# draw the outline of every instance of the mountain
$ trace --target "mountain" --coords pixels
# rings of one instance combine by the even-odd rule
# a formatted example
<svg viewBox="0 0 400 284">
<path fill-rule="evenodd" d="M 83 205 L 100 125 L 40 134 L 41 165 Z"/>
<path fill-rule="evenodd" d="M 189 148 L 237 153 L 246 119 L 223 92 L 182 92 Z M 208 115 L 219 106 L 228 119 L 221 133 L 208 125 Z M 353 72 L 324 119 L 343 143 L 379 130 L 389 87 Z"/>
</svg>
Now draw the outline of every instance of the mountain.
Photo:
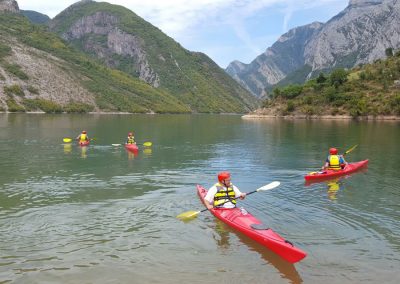
<svg viewBox="0 0 400 284">
<path fill-rule="evenodd" d="M 49 22 L 50 21 L 50 17 L 48 17 L 48 16 L 35 11 L 27 10 L 20 10 L 21 15 L 22 14 L 29 19 L 32 23 L 39 24 L 45 24 Z"/>
<path fill-rule="evenodd" d="M 311 117 L 327 117 L 331 119 L 337 117 L 341 118 L 346 117 L 374 119 L 399 119 L 400 115 L 400 49 L 394 52 L 391 48 L 386 51 L 387 58 L 377 60 L 373 63 L 355 67 L 349 70 L 346 70 L 342 68 L 336 69 L 328 75 L 320 73 L 317 78 L 311 79 L 301 85 L 290 85 L 283 87 L 278 87 L 274 88 L 271 98 L 266 99 L 262 108 L 253 112 L 250 116 L 255 115 L 280 116 L 310 118 Z"/>
<path fill-rule="evenodd" d="M 123 7 L 103 2 L 85 0 L 73 4 L 58 15 L 49 24 L 51 31 L 55 32 L 74 47 L 111 68 L 116 69 L 139 79 L 158 89 L 166 90 L 187 106 L 194 112 L 245 112 L 255 107 L 257 102 L 253 96 L 236 82 L 229 75 L 207 56 L 202 53 L 188 51 L 160 30 L 144 20 L 131 11 Z"/>
<path fill-rule="evenodd" d="M 50 30 L 47 26 L 34 24 L 20 12 L 16 1 L 0 0 L 0 111 L 43 111 L 52 113 L 61 112 L 82 112 L 95 111 L 141 113 L 176 113 L 211 112 L 244 113 L 256 106 L 257 100 L 236 82 L 204 54 L 191 52 L 184 49 L 177 43 L 160 32 L 157 34 L 153 32 L 155 28 L 149 24 L 134 26 L 130 26 L 132 34 L 125 33 L 121 30 L 115 30 L 110 37 L 110 45 L 121 51 L 121 54 L 113 53 L 109 62 L 91 53 L 82 52 L 77 41 L 69 42 Z M 153 42 L 165 47 L 159 58 L 164 57 L 165 61 L 174 62 L 173 66 L 168 65 L 156 66 L 157 60 L 151 54 L 151 47 L 147 50 L 132 50 L 130 45 L 137 40 L 141 45 L 146 43 L 145 39 L 132 35 L 136 28 L 150 37 L 158 36 L 158 41 Z M 82 1 L 65 10 L 69 11 L 87 5 L 98 5 L 90 1 Z M 130 13 L 124 8 L 104 3 L 100 3 L 113 11 Z M 72 16 L 65 21 L 72 23 L 83 21 L 86 19 Z M 99 14 L 111 19 L 112 15 L 104 11 Z M 106 22 L 101 22 L 95 29 L 108 26 Z M 138 66 L 139 73 L 127 72 Z M 103 42 L 104 36 L 95 34 L 94 38 L 98 38 Z M 170 78 L 158 71 L 162 69 L 166 73 L 170 72 Z M 133 14 L 127 14 L 123 20 L 128 21 Z M 133 51 L 131 56 L 126 56 L 125 50 Z M 77 13 L 82 14 L 88 11 L 78 9 Z M 132 58 L 139 58 L 140 65 L 135 62 Z M 180 74 L 170 68 L 183 70 Z M 143 79 L 145 79 L 153 78 L 152 84 Z M 62 18 L 63 12 L 52 24 Z M 175 81 L 175 85 L 167 81 L 168 79 Z M 108 62 L 121 63 L 113 65 Z M 176 50 L 168 50 L 174 46 Z M 171 91 L 175 87 L 175 92 Z"/>
<path fill-rule="evenodd" d="M 389 48 L 396 49 L 400 48 L 400 1 L 394 0 L 350 0 L 348 6 L 341 12 L 326 23 L 314 23 L 293 29 L 283 35 L 268 49 L 249 64 L 234 61 L 227 67 L 226 71 L 243 86 L 257 96 L 265 96 L 267 90 L 271 90 L 273 86 L 294 83 L 301 83 L 316 76 L 321 72 L 329 72 L 336 68 L 350 68 L 362 64 L 371 63 L 377 59 L 385 57 L 385 50 Z"/>
</svg>

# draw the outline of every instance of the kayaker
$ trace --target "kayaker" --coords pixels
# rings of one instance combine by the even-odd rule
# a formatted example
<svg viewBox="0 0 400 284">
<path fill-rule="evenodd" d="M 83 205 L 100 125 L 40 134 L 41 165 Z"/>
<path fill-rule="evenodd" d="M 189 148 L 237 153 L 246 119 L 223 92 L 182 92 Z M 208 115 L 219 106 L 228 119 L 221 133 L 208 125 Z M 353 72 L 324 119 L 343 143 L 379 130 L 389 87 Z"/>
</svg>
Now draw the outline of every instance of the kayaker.
<svg viewBox="0 0 400 284">
<path fill-rule="evenodd" d="M 236 186 L 231 183 L 231 177 L 230 173 L 225 171 L 218 174 L 218 182 L 209 189 L 207 194 L 204 199 L 206 207 L 209 209 L 216 208 L 232 208 L 236 207 L 236 202 L 235 198 L 245 199 L 246 193 L 242 193 Z"/>
<path fill-rule="evenodd" d="M 128 135 L 127 139 L 126 144 L 136 144 L 134 137 L 132 132 L 129 132 Z"/>
<path fill-rule="evenodd" d="M 86 142 L 90 140 L 88 136 L 86 131 L 84 130 L 83 130 L 80 135 L 79 134 L 76 138 L 77 141 L 81 143 Z"/>
<path fill-rule="evenodd" d="M 323 167 L 322 168 L 323 170 L 327 169 L 332 170 L 340 170 L 344 168 L 348 163 L 345 160 L 343 156 L 344 155 L 338 155 L 338 150 L 335 148 L 330 148 L 329 150 L 329 154 L 330 154 L 327 158 L 325 163 Z"/>
</svg>

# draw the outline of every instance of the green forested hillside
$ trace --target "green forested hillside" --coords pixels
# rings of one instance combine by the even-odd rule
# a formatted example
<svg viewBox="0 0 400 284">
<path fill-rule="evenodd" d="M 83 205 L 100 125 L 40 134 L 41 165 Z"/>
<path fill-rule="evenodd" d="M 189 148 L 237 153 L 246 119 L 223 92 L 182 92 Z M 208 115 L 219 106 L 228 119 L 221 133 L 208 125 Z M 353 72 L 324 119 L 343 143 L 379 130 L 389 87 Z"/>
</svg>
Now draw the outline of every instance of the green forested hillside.
<svg viewBox="0 0 400 284">
<path fill-rule="evenodd" d="M 387 49 L 388 58 L 384 60 L 377 60 L 375 63 L 357 67 L 350 70 L 341 69 L 337 69 L 328 74 L 321 73 L 317 78 L 310 80 L 302 85 L 291 85 L 273 89 L 272 98 L 264 101 L 263 108 L 256 111 L 259 114 L 286 115 L 351 115 L 352 117 L 365 116 L 376 116 L 380 115 L 387 116 L 400 116 L 400 50 L 393 54 L 393 49 Z"/>
<path fill-rule="evenodd" d="M 141 40 L 146 55 L 151 69 L 160 77 L 160 88 L 166 89 L 180 101 L 189 106 L 192 111 L 199 112 L 244 112 L 254 108 L 257 104 L 256 99 L 229 76 L 207 56 L 201 53 L 188 51 L 161 31 L 126 8 L 102 2 L 100 3 L 89 1 L 87 2 L 74 4 L 55 17 L 51 23 L 52 30 L 61 35 L 67 33 L 76 22 L 85 17 L 102 12 L 116 17 L 118 21 L 115 25 L 118 29 Z M 103 62 L 110 61 L 116 64 L 115 68 L 135 76 L 135 67 L 131 57 L 126 57 L 114 53 L 111 57 L 97 58 Z M 103 47 L 107 44 L 107 37 L 88 33 L 85 38 L 70 41 L 74 46 L 92 55 L 94 54 L 84 49 L 88 42 L 95 43 Z"/>
<path fill-rule="evenodd" d="M 9 13 L 0 14 L 0 67 L 10 79 L 15 79 L 17 83 L 8 83 L 4 75 L 0 76 L 0 85 L 4 86 L 0 90 L 4 95 L 9 111 L 44 110 L 59 112 L 65 110 L 76 111 L 86 111 L 96 109 L 107 111 L 141 112 L 174 113 L 191 112 L 190 108 L 165 90 L 156 89 L 141 81 L 120 71 L 110 69 L 101 64 L 97 63 L 86 55 L 70 47 L 56 34 L 48 32 L 44 27 L 31 24 L 25 17 Z M 66 105 L 59 104 L 56 99 L 52 102 L 41 99 L 42 90 L 35 88 L 35 82 L 48 78 L 32 78 L 17 64 L 12 61 L 13 48 L 14 44 L 19 44 L 46 52 L 41 55 L 51 63 L 52 57 L 58 58 L 64 62 L 62 68 L 68 73 L 72 73 L 79 79 L 78 83 L 95 96 L 96 105 L 79 105 L 72 100 L 70 104 Z M 25 98 L 25 94 L 29 94 L 31 98 Z"/>
</svg>

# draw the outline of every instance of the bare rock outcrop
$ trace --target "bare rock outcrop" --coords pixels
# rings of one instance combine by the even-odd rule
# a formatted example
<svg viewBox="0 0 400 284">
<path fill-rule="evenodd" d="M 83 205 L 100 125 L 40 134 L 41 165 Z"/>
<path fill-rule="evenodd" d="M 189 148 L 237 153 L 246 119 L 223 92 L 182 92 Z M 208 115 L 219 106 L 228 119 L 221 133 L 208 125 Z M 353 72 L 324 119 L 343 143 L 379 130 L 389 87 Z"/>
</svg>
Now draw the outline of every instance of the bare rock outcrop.
<svg viewBox="0 0 400 284">
<path fill-rule="evenodd" d="M 8 12 L 19 13 L 19 9 L 18 4 L 16 1 L 12 0 L 0 0 L 0 12 Z"/>
</svg>

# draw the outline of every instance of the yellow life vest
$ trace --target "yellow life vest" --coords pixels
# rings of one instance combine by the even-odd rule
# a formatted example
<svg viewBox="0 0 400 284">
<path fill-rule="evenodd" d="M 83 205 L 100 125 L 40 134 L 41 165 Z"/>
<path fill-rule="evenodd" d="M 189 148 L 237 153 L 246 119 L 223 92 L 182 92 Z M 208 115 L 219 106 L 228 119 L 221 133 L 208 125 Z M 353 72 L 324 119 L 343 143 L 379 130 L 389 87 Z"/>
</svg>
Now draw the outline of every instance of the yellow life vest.
<svg viewBox="0 0 400 284">
<path fill-rule="evenodd" d="M 214 207 L 221 207 L 221 206 L 229 201 L 234 204 L 236 204 L 235 195 L 235 193 L 232 186 L 228 187 L 228 190 L 226 187 L 219 183 L 218 183 L 214 185 L 217 189 L 217 193 L 214 196 Z"/>
<path fill-rule="evenodd" d="M 341 170 L 340 163 L 340 159 L 338 155 L 330 155 L 329 158 L 329 169 L 336 170 Z"/>
<path fill-rule="evenodd" d="M 85 142 L 87 139 L 87 134 L 81 134 L 80 136 L 80 140 L 81 142 Z"/>
<path fill-rule="evenodd" d="M 129 137 L 128 135 L 127 144 L 134 144 L 135 143 L 134 138 L 133 136 Z"/>
</svg>

